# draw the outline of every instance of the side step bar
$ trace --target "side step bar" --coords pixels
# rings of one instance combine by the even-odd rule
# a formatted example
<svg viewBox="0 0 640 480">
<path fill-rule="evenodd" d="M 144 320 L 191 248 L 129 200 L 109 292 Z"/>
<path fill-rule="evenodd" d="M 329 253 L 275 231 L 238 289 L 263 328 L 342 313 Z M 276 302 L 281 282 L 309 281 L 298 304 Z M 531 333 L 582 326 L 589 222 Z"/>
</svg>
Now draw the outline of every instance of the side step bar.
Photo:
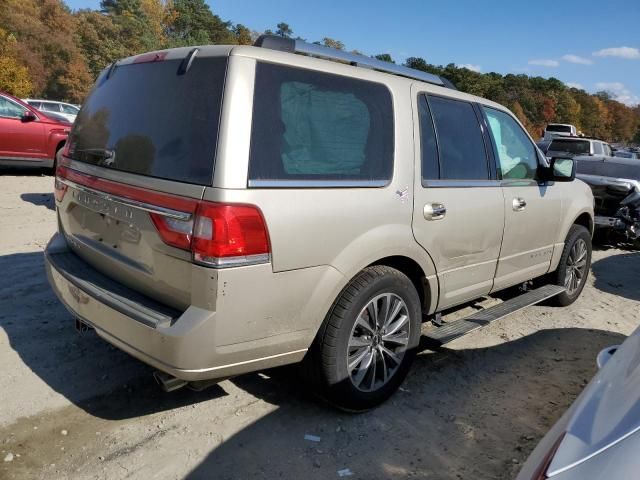
<svg viewBox="0 0 640 480">
<path fill-rule="evenodd" d="M 445 324 L 428 332 L 424 337 L 431 343 L 435 343 L 439 346 L 450 342 L 490 323 L 495 320 L 499 319 L 527 307 L 541 302 L 564 292 L 565 288 L 557 285 L 545 285 L 545 286 L 532 290 L 502 303 L 473 314 L 468 317 Z"/>
</svg>

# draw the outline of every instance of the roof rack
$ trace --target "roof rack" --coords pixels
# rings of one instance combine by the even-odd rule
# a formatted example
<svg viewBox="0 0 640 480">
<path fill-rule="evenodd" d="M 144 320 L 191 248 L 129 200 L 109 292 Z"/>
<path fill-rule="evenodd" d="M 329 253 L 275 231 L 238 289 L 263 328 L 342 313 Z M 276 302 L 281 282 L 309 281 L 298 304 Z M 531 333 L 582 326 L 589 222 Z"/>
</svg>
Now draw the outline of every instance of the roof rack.
<svg viewBox="0 0 640 480">
<path fill-rule="evenodd" d="M 354 66 L 367 68 L 404 77 L 418 80 L 440 86 L 449 88 L 456 89 L 452 82 L 442 77 L 429 73 L 369 57 L 299 40 L 272 35 L 261 35 L 254 44 L 254 46 L 291 53 L 298 53 L 321 58 L 337 61 L 344 62 Z"/>
</svg>

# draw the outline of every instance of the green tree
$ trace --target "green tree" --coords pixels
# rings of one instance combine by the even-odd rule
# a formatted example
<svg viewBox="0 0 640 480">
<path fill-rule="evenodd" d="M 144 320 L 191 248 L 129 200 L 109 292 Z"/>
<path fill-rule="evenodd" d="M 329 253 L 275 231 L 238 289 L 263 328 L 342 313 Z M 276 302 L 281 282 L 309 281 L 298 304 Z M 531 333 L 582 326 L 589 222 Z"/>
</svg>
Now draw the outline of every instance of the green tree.
<svg viewBox="0 0 640 480">
<path fill-rule="evenodd" d="M 236 40 L 239 45 L 249 45 L 253 44 L 253 39 L 251 30 L 242 24 L 238 24 L 233 27 L 233 32 L 236 37 Z"/>
<path fill-rule="evenodd" d="M 333 39 L 329 37 L 324 37 L 322 40 L 322 45 L 326 46 L 327 47 L 336 49 L 340 50 L 344 50 L 346 48 L 345 47 L 344 43 L 338 40 Z"/>
<path fill-rule="evenodd" d="M 21 97 L 30 96 L 33 87 L 29 75 L 28 69 L 23 65 L 21 65 L 16 57 L 16 49 L 17 41 L 13 35 L 9 34 L 0 27 L 0 90 L 5 91 L 16 96 Z"/>
<path fill-rule="evenodd" d="M 395 63 L 395 62 L 391 56 L 391 55 L 387 53 L 382 53 L 384 54 L 378 54 L 373 57 L 379 60 L 391 63 Z"/>
<path fill-rule="evenodd" d="M 293 31 L 288 24 L 284 22 L 279 22 L 281 23 L 278 23 L 276 27 L 277 27 L 275 34 L 282 37 L 289 38 L 293 35 Z"/>
<path fill-rule="evenodd" d="M 231 30 L 231 23 L 222 21 L 219 16 L 214 14 L 204 0 L 175 0 L 168 10 L 167 39 L 169 47 L 209 44 L 237 44 L 237 38 Z"/>
</svg>

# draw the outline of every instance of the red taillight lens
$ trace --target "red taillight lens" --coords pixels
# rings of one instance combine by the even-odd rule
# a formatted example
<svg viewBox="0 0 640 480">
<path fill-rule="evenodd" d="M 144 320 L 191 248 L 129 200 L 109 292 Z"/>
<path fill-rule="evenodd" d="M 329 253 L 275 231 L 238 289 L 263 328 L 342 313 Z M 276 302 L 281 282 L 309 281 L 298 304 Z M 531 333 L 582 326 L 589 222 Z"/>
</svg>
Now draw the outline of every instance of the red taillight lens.
<svg viewBox="0 0 640 480">
<path fill-rule="evenodd" d="M 251 205 L 215 203 L 174 195 L 116 182 L 82 173 L 62 165 L 58 165 L 55 187 L 55 198 L 61 201 L 68 187 L 61 179 L 93 189 L 132 201 L 149 211 L 149 215 L 162 241 L 168 245 L 192 252 L 194 261 L 201 264 L 220 267 L 268 262 L 270 258 L 269 236 L 265 221 L 259 208 Z"/>
<path fill-rule="evenodd" d="M 252 257 L 256 260 L 268 258 L 270 251 L 268 233 L 262 214 L 257 207 L 248 205 L 235 205 L 200 202 L 196 214 L 193 237 L 191 247 L 195 260 L 201 263 L 210 264 L 222 264 L 218 259 L 229 259 L 233 257 Z"/>
</svg>

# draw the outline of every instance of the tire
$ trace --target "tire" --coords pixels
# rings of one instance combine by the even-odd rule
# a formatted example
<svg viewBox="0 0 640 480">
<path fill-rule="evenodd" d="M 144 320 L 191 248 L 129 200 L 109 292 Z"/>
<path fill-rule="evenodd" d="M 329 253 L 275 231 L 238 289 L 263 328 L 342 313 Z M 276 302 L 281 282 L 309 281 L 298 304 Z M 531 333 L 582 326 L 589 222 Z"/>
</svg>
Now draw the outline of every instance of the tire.
<svg viewBox="0 0 640 480">
<path fill-rule="evenodd" d="M 64 143 L 63 146 L 57 149 L 55 155 L 54 153 L 54 157 L 51 169 L 47 171 L 49 175 L 55 176 L 56 172 L 57 162 L 59 154 L 61 153 L 64 148 Z"/>
<path fill-rule="evenodd" d="M 557 270 L 552 275 L 552 283 L 558 285 L 567 287 L 566 291 L 552 298 L 550 303 L 557 306 L 567 306 L 573 303 L 580 295 L 586 283 L 590 269 L 592 252 L 591 236 L 589 231 L 584 227 L 580 225 L 572 225 L 567 236 L 564 248 Z M 573 281 L 568 277 L 573 269 L 574 274 Z M 581 271 L 583 275 L 579 276 L 577 270 Z M 579 268 L 576 269 L 576 257 Z"/>
<path fill-rule="evenodd" d="M 331 308 L 305 360 L 305 375 L 317 394 L 335 407 L 352 412 L 366 411 L 382 403 L 396 391 L 406 376 L 415 357 L 419 343 L 421 322 L 421 309 L 419 296 L 411 280 L 398 270 L 385 266 L 372 266 L 361 271 L 342 291 Z M 375 311 L 379 312 L 379 326 L 374 328 L 372 319 Z"/>
</svg>

